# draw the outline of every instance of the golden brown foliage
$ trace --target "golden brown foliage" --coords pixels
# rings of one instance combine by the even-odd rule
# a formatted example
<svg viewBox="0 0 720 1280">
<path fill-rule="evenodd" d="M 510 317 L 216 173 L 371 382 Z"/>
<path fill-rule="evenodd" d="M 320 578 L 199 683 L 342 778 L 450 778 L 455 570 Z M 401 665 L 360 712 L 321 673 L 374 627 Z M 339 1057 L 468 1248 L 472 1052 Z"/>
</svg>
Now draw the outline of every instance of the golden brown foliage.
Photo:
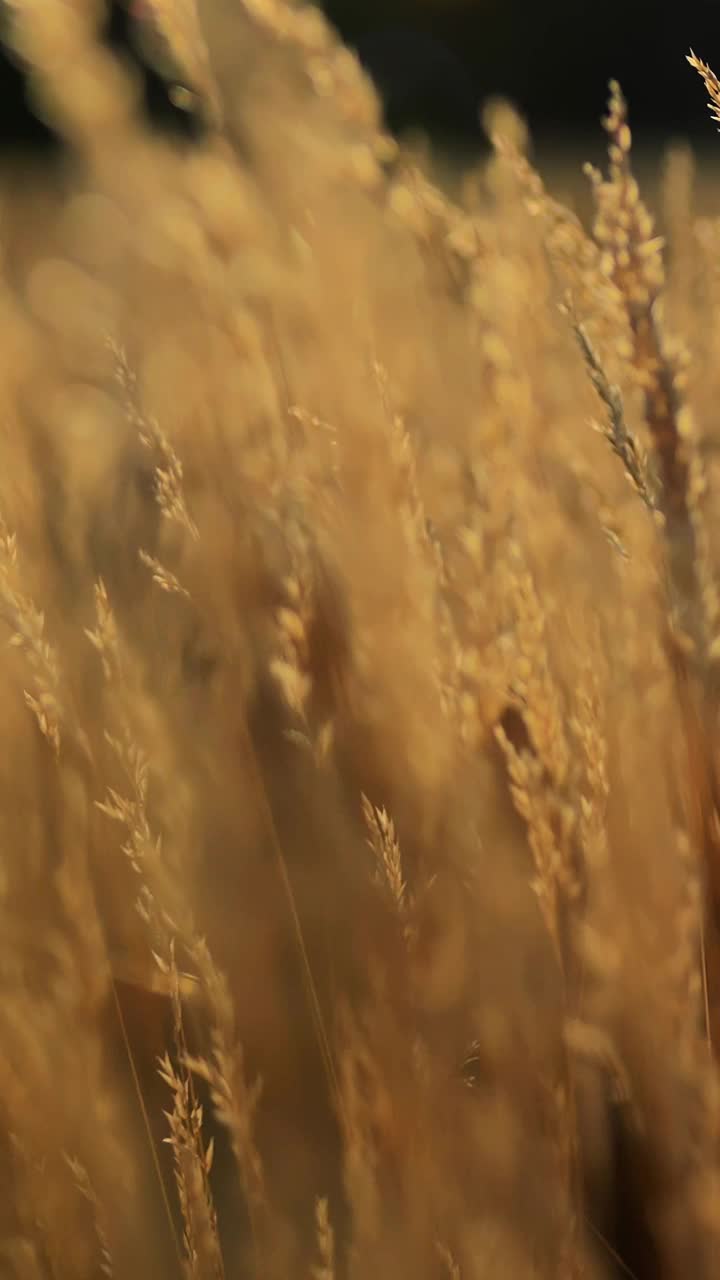
<svg viewBox="0 0 720 1280">
<path fill-rule="evenodd" d="M 134 87 L 94 40 L 92 0 L 16 0 L 16 39 L 74 159 L 52 177 L 3 175 L 0 385 L 0 714 L 0 1272 L 15 1277 L 349 1277 L 712 1277 L 720 1243 L 717 1049 L 720 988 L 717 537 L 712 496 L 718 480 L 719 225 L 694 219 L 688 156 L 670 158 L 662 242 L 633 175 L 630 131 L 619 86 L 610 86 L 608 177 L 591 173 L 596 218 L 591 230 L 553 199 L 528 160 L 526 129 L 505 105 L 487 114 L 493 149 L 459 208 L 382 131 L 372 88 L 316 10 L 274 0 L 163 0 L 158 21 L 208 111 L 208 138 L 190 150 L 148 139 L 134 120 Z M 715 102 L 718 81 L 695 59 Z"/>
</svg>

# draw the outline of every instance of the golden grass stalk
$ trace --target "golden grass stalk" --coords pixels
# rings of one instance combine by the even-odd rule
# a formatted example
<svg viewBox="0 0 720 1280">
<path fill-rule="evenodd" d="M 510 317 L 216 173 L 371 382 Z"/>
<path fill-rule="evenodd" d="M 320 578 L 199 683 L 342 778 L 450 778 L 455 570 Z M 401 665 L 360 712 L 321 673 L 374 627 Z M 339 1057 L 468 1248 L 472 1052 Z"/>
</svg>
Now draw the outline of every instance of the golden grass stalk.
<svg viewBox="0 0 720 1280">
<path fill-rule="evenodd" d="M 710 66 L 704 62 L 691 50 L 687 57 L 688 63 L 696 70 L 703 80 L 709 98 L 708 107 L 714 120 L 720 123 L 720 82 Z"/>
<path fill-rule="evenodd" d="M 313 1266 L 313 1275 L 316 1280 L 335 1280 L 335 1251 L 334 1234 L 330 1220 L 328 1202 L 326 1198 L 318 1198 L 316 1205 L 316 1227 L 319 1262 Z"/>
</svg>

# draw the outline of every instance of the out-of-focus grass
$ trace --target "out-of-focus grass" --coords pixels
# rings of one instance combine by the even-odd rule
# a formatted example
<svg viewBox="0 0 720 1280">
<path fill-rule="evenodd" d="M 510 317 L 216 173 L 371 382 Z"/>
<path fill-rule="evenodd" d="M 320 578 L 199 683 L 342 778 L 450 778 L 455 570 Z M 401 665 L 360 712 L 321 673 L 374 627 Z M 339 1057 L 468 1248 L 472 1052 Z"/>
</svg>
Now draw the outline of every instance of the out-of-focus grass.
<svg viewBox="0 0 720 1280">
<path fill-rule="evenodd" d="M 712 1280 L 720 1241 L 717 1048 L 720 977 L 718 446 L 720 231 L 711 210 L 712 182 L 675 150 L 667 179 L 641 195 L 621 91 L 611 88 L 602 174 L 579 180 L 558 145 L 529 158 L 526 125 L 502 103 L 486 116 L 492 151 L 462 190 L 456 160 L 440 157 L 442 191 L 383 133 L 372 88 L 316 11 L 268 0 L 158 3 L 167 41 L 207 107 L 208 137 L 188 149 L 149 138 L 138 124 L 133 83 L 93 37 L 93 4 L 45 0 L 20 6 L 16 38 L 75 162 L 52 175 L 2 182 L 0 320 L 0 842 L 0 1254 L 2 1275 L 87 1280 L 97 1277 L 349 1277 Z M 585 184 L 583 221 L 556 198 Z M 647 208 L 657 200 L 665 245 Z"/>
<path fill-rule="evenodd" d="M 634 169 L 645 198 L 661 219 L 663 208 L 662 193 L 666 175 L 668 153 L 677 149 L 692 151 L 695 164 L 694 208 L 698 216 L 715 216 L 720 208 L 720 181 L 717 168 L 717 146 L 708 127 L 710 138 L 708 142 L 678 138 L 639 139 L 634 150 Z M 591 187 L 583 171 L 585 163 L 602 164 L 602 141 L 595 136 L 567 138 L 543 136 L 532 139 L 532 159 L 554 194 L 587 221 L 591 218 L 593 207 Z M 444 140 L 435 145 L 425 141 L 424 151 L 436 181 L 455 198 L 460 198 L 464 181 L 483 163 L 487 153 L 479 146 Z"/>
</svg>

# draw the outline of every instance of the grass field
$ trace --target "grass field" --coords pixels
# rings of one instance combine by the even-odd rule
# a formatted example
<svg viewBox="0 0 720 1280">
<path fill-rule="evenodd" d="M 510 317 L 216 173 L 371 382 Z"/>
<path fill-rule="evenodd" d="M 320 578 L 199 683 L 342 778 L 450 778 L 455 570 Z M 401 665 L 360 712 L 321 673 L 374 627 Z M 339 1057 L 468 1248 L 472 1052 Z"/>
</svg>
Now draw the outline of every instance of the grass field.
<svg viewBox="0 0 720 1280">
<path fill-rule="evenodd" d="M 133 83 L 94 38 L 92 0 L 24 0 L 13 38 L 74 161 L 51 174 L 4 172 L 0 186 L 0 628 L 0 1275 L 26 1280 L 282 1278 L 432 1280 L 711 1280 L 720 1246 L 720 901 L 718 401 L 720 393 L 720 228 L 713 160 L 675 149 L 660 171 L 654 142 L 633 142 L 618 85 L 589 156 L 604 167 L 583 178 L 574 145 L 528 150 L 527 126 L 503 103 L 486 113 L 491 152 L 465 183 L 457 156 L 437 161 L 438 187 L 383 132 L 373 90 L 314 9 L 255 0 L 157 1 L 164 38 L 210 123 L 204 142 L 178 148 L 137 126 Z M 700 65 L 709 95 L 720 105 L 720 84 Z"/>
</svg>

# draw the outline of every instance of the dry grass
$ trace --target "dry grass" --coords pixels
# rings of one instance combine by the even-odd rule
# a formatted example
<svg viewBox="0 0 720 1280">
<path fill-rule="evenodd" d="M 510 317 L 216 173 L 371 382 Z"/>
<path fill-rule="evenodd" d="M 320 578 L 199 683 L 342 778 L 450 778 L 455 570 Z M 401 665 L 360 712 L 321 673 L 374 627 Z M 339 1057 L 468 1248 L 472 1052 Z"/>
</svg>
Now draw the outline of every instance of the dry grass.
<svg viewBox="0 0 720 1280">
<path fill-rule="evenodd" d="M 720 1244 L 720 861 L 718 524 L 720 222 L 694 214 L 691 157 L 670 156 L 659 238 L 634 176 L 625 102 L 613 84 L 607 118 L 608 174 L 591 171 L 592 228 L 553 198 L 528 160 L 525 126 L 502 104 L 487 113 L 494 153 L 453 204 L 382 133 L 371 87 L 316 11 L 273 0 L 202 0 L 163 0 L 166 46 L 188 68 L 211 125 L 204 144 L 178 152 L 135 126 L 133 86 L 94 41 L 92 0 L 15 0 L 18 44 L 75 159 L 53 177 L 1 181 L 3 271 L 0 280 L 0 621 L 7 639 L 0 668 L 0 1274 L 21 1278 L 302 1276 L 337 1278 L 713 1277 Z M 716 107 L 718 81 L 696 60 Z"/>
</svg>

